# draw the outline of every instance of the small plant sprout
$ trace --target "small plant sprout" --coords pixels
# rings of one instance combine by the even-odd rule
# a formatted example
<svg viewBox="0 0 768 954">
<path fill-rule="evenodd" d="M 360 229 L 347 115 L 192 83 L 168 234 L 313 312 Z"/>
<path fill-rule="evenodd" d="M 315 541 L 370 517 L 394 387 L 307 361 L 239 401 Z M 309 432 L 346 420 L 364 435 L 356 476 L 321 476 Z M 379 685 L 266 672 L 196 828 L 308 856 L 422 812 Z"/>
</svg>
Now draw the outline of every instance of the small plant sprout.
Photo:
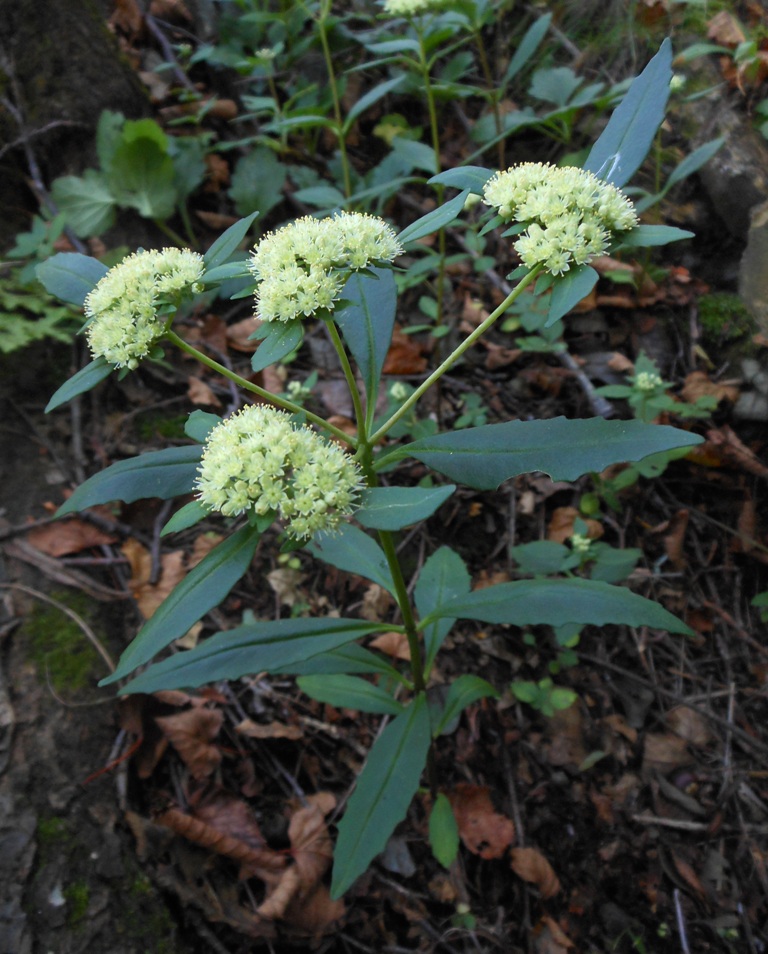
<svg viewBox="0 0 768 954">
<path fill-rule="evenodd" d="M 430 790 L 432 848 L 440 864 L 450 866 L 460 845 L 438 777 L 440 738 L 472 703 L 497 696 L 500 689 L 473 673 L 462 673 L 439 695 L 428 694 L 441 648 L 459 619 L 509 626 L 509 639 L 524 639 L 528 627 L 546 625 L 565 641 L 589 624 L 651 627 L 689 634 L 688 627 L 659 604 L 617 583 L 630 571 L 577 528 L 570 547 L 541 540 L 524 553 L 530 576 L 472 590 L 470 571 L 457 551 L 445 545 L 428 554 L 413 579 L 410 555 L 401 556 L 395 534 L 434 515 L 461 484 L 482 492 L 518 475 L 538 471 L 564 482 L 674 449 L 683 454 L 701 438 L 688 432 L 643 420 L 516 420 L 487 424 L 479 400 L 468 398 L 456 427 L 438 433 L 439 421 L 417 416 L 418 402 L 529 288 L 549 297 L 547 327 L 560 320 L 587 294 L 598 277 L 587 263 L 620 241 L 631 248 L 688 237 L 677 228 L 639 226 L 632 205 L 620 189 L 640 165 L 663 118 L 671 72 L 671 47 L 667 40 L 638 80 L 643 95 L 627 94 L 587 159 L 587 169 L 613 169 L 612 181 L 581 169 L 530 162 L 501 171 L 465 166 L 437 176 L 440 186 L 461 191 L 398 234 L 381 218 L 355 213 L 300 218 L 261 238 L 247 263 L 233 259 L 256 214 L 233 224 L 201 258 L 190 252 L 139 253 L 109 271 L 85 255 L 59 254 L 37 269 L 48 290 L 86 308 L 90 321 L 86 332 L 97 357 L 57 391 L 49 410 L 94 386 L 116 366 L 133 367 L 161 341 L 172 343 L 239 388 L 252 402 L 224 420 L 195 410 L 184 428 L 191 442 L 115 463 L 80 486 L 59 510 L 60 515 L 114 500 L 195 496 L 175 513 L 162 532 L 171 533 L 221 513 L 228 535 L 189 573 L 141 628 L 106 683 L 121 682 L 121 693 L 153 692 L 273 672 L 297 676 L 300 690 L 323 703 L 386 716 L 339 822 L 331 891 L 336 898 L 348 890 L 383 849 L 425 779 Z M 468 194 L 482 196 L 515 243 L 523 264 L 509 279 L 515 283 L 502 302 L 418 383 L 393 383 L 383 412 L 376 413 L 397 312 L 397 288 L 392 265 L 407 244 L 437 233 L 460 216 Z M 322 326 L 336 352 L 354 411 L 352 434 L 301 406 L 306 396 L 290 386 L 287 396 L 271 392 L 200 351 L 169 326 L 179 301 L 235 277 L 248 283 L 237 295 L 254 294 L 260 323 L 252 368 L 259 371 L 299 349 L 307 325 Z M 304 544 L 313 558 L 368 579 L 390 594 L 397 608 L 392 619 L 365 619 L 342 605 L 326 616 L 256 619 L 247 606 L 240 624 L 210 636 L 191 649 L 155 658 L 220 604 L 248 570 L 263 533 L 279 519 L 293 551 Z M 575 694 L 546 680 L 513 684 L 514 694 L 548 714 L 573 703 Z M 394 663 L 359 643 L 368 635 L 398 632 L 407 644 L 409 660 Z M 386 12 L 413 17 L 436 7 L 425 0 L 388 0 Z M 417 462 L 429 472 L 420 486 L 397 485 L 400 462 Z M 656 394 L 650 370 L 639 366 L 631 393 Z"/>
</svg>

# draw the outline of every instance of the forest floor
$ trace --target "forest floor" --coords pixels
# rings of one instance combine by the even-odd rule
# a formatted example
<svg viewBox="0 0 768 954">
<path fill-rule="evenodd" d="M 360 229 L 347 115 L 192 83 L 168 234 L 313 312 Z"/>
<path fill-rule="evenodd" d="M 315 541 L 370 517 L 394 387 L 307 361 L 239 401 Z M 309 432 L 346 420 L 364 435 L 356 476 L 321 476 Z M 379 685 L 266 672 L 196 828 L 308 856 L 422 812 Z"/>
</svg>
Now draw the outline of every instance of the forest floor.
<svg viewBox="0 0 768 954">
<path fill-rule="evenodd" d="M 718 226 L 682 253 L 672 251 L 639 293 L 604 282 L 567 322 L 567 356 L 522 350 L 511 332 L 497 331 L 445 380 L 438 400 L 420 411 L 445 429 L 470 409 L 474 422 L 595 415 L 595 397 L 586 383 L 618 382 L 641 353 L 652 357 L 683 400 L 714 394 L 720 403 L 710 419 L 676 424 L 701 432 L 707 442 L 655 479 L 641 479 L 590 514 L 584 503 L 597 491 L 592 479 L 555 483 L 539 474 L 520 477 L 487 494 L 462 488 L 433 518 L 400 538 L 401 553 L 414 571 L 443 543 L 459 550 L 477 587 L 516 578 L 515 546 L 536 540 L 567 541 L 582 518 L 596 541 L 640 552 L 627 583 L 687 621 L 694 638 L 616 626 L 585 630 L 566 654 L 545 631 L 457 623 L 435 676 L 436 687 L 465 672 L 478 673 L 505 692 L 470 708 L 439 744 L 437 769 L 459 821 L 463 849 L 448 871 L 430 855 L 426 829 L 428 796 L 419 796 L 385 851 L 340 903 L 322 888 L 305 897 L 296 889 L 274 921 L 256 915 L 266 878 L 247 850 L 261 843 L 294 859 L 331 852 L 329 834 L 380 727 L 380 718 L 312 702 L 288 677 L 257 675 L 226 685 L 122 700 L 96 685 L 145 617 L 221 537 L 215 521 L 161 541 L 170 504 L 156 500 L 103 508 L 58 523 L 51 514 L 81 478 L 114 461 L 183 441 L 183 422 L 195 406 L 222 414 L 233 408 L 233 395 L 182 356 L 108 382 L 64 411 L 43 415 L 48 396 L 83 357 L 65 346 L 41 344 L 4 361 L 0 498 L 4 616 L 0 621 L 0 805 L 0 935 L 2 952 L 229 952 L 310 948 L 320 952 L 462 952 L 756 954 L 768 951 L 768 639 L 750 600 L 768 588 L 768 529 L 765 524 L 766 424 L 733 413 L 744 387 L 741 358 L 696 335 L 699 297 L 731 287 L 708 282 L 736 267 L 743 245 Z M 268 532 L 247 575 L 190 638 L 236 625 L 247 611 L 260 618 L 334 611 L 386 619 L 392 601 L 379 586 L 319 564 L 302 551 L 292 563 L 279 562 Z M 184 334 L 244 375 L 250 377 L 249 302 L 218 302 L 189 318 Z M 317 334 L 291 365 L 260 371 L 260 383 L 277 391 L 321 368 L 313 399 L 320 414 L 349 417 L 337 369 L 323 364 L 324 342 Z M 470 261 L 452 270 L 446 317 L 456 339 L 471 330 L 497 302 L 496 273 L 474 271 Z M 397 333 L 387 361 L 391 380 L 418 381 L 435 356 L 428 337 Z M 552 714 L 524 705 L 505 686 L 549 677 L 578 694 L 576 704 Z M 189 805 L 204 832 L 168 811 L 173 803 Z M 695 185 L 686 197 L 705 219 L 711 209 Z M 749 346 L 765 365 L 766 339 L 756 328 Z M 404 201 L 393 208 L 405 223 L 419 214 Z M 378 649 L 402 660 L 405 647 L 392 640 Z M 425 474 L 411 463 L 399 476 L 413 484 Z M 416 312 L 418 294 L 403 297 L 401 313 Z M 611 413 L 628 417 L 627 405 L 616 400 Z"/>
</svg>

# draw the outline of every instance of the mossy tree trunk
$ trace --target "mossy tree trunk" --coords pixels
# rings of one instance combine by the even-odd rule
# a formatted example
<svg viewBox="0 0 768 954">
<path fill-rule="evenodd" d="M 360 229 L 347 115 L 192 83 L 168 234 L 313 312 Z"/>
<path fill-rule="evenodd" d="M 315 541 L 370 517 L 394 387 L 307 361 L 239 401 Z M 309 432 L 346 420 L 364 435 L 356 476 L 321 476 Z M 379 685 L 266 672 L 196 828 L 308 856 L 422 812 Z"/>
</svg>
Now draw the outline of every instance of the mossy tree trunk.
<svg viewBox="0 0 768 954">
<path fill-rule="evenodd" d="M 0 0 L 0 206 L 5 210 L 0 225 L 0 248 L 11 241 L 16 231 L 27 224 L 34 201 L 26 185 L 30 176 L 29 160 L 24 149 L 24 141 L 32 149 L 45 184 L 64 172 L 79 171 L 93 160 L 93 131 L 103 109 L 114 109 L 134 118 L 148 113 L 149 104 L 139 80 L 119 50 L 117 42 L 106 26 L 105 15 L 95 0 Z"/>
</svg>

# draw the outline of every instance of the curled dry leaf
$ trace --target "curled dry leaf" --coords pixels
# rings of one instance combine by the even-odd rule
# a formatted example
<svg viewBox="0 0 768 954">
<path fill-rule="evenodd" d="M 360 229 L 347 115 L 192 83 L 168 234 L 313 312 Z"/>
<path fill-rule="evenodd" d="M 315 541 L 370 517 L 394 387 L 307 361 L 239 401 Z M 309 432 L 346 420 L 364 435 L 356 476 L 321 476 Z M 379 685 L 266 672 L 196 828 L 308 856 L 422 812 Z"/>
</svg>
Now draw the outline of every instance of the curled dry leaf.
<svg viewBox="0 0 768 954">
<path fill-rule="evenodd" d="M 689 520 L 689 511 L 681 508 L 672 518 L 669 522 L 669 529 L 663 538 L 666 554 L 675 569 L 681 571 L 686 568 L 687 562 L 684 555 L 684 542 Z"/>
<path fill-rule="evenodd" d="M 232 349 L 244 353 L 253 353 L 258 347 L 260 342 L 250 336 L 261 326 L 261 321 L 250 316 L 227 327 L 227 341 Z"/>
<path fill-rule="evenodd" d="M 89 522 L 73 516 L 73 518 L 38 527 L 29 531 L 26 536 L 28 542 L 38 550 L 53 557 L 75 554 L 91 548 L 115 543 L 117 538 L 104 532 Z"/>
<path fill-rule="evenodd" d="M 734 403 L 738 400 L 740 389 L 738 384 L 725 381 L 718 382 L 711 380 L 704 371 L 694 371 L 686 376 L 681 394 L 684 401 L 691 403 L 702 397 L 715 397 L 718 401 L 725 400 Z"/>
<path fill-rule="evenodd" d="M 427 361 L 419 344 L 412 336 L 406 335 L 396 326 L 384 364 L 383 369 L 383 374 L 395 374 L 399 375 L 420 374 L 426 369 Z"/>
<path fill-rule="evenodd" d="M 211 743 L 218 734 L 224 719 L 220 710 L 195 708 L 171 716 L 157 717 L 155 721 L 176 750 L 196 780 L 201 780 L 211 775 L 220 764 L 222 757 L 219 747 Z"/>
<path fill-rule="evenodd" d="M 487 787 L 460 783 L 448 795 L 456 820 L 462 842 L 472 853 L 477 854 L 486 859 L 500 858 L 515 838 L 515 828 L 511 819 L 495 811 Z"/>
<path fill-rule="evenodd" d="M 713 737 L 706 719 L 697 711 L 685 705 L 680 705 L 667 712 L 666 723 L 671 731 L 693 745 L 703 747 L 710 743 Z"/>
<path fill-rule="evenodd" d="M 535 948 L 536 954 L 566 954 L 575 947 L 574 943 L 570 940 L 557 922 L 552 918 L 545 915 L 537 927 L 535 937 Z"/>
<path fill-rule="evenodd" d="M 219 796 L 216 802 L 197 809 L 197 815 L 206 817 L 194 817 L 174 808 L 169 809 L 157 817 L 156 821 L 196 844 L 240 863 L 240 878 L 257 877 L 269 885 L 277 884 L 287 864 L 287 857 L 266 846 L 256 823 L 246 803 L 233 797 Z"/>
<path fill-rule="evenodd" d="M 671 733 L 647 733 L 644 738 L 644 745 L 642 765 L 642 775 L 646 778 L 657 772 L 665 775 L 679 767 L 691 764 L 693 760 L 688 751 L 686 739 Z"/>
<path fill-rule="evenodd" d="M 510 865 L 515 874 L 523 880 L 536 885 L 543 899 L 550 899 L 560 892 L 561 888 L 560 882 L 548 860 L 537 849 L 530 847 L 512 848 L 510 855 Z"/>
<path fill-rule="evenodd" d="M 257 723 L 249 719 L 245 719 L 235 726 L 235 730 L 240 734 L 250 738 L 265 739 L 284 738 L 292 740 L 298 740 L 304 735 L 300 726 L 291 726 L 276 722 L 265 724 Z"/>
<path fill-rule="evenodd" d="M 569 506 L 565 507 L 559 507 L 554 510 L 547 529 L 547 539 L 554 542 L 563 543 L 574 534 L 574 523 L 577 518 L 582 519 L 586 524 L 588 528 L 587 534 L 590 539 L 599 539 L 604 533 L 602 525 L 599 521 L 591 519 L 584 519 L 580 514 L 577 508 Z"/>
<path fill-rule="evenodd" d="M 183 551 L 172 551 L 163 555 L 161 562 L 161 572 L 159 580 L 154 584 L 150 582 L 152 567 L 152 557 L 148 549 L 133 539 L 129 539 L 122 546 L 123 555 L 128 559 L 131 569 L 131 577 L 128 584 L 142 614 L 147 620 L 155 611 L 186 574 Z"/>
<path fill-rule="evenodd" d="M 188 377 L 188 387 L 187 396 L 192 404 L 218 408 L 222 407 L 221 402 L 212 389 L 202 378 L 195 376 Z"/>
<path fill-rule="evenodd" d="M 372 640 L 369 644 L 370 647 L 377 649 L 381 652 L 394 658 L 410 661 L 410 652 L 406 635 L 404 633 L 390 632 L 386 632 Z"/>
</svg>

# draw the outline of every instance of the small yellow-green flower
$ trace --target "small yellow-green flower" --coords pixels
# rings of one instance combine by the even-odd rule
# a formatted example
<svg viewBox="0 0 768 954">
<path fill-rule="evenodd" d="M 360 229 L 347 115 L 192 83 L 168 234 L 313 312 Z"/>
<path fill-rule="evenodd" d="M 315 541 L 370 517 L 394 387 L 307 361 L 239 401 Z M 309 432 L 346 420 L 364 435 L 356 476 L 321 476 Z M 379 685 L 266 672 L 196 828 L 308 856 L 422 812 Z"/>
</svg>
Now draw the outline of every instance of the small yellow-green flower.
<svg viewBox="0 0 768 954">
<path fill-rule="evenodd" d="M 663 379 L 656 373 L 652 372 L 640 371 L 634 378 L 633 384 L 636 389 L 643 392 L 651 392 L 656 390 L 664 384 Z"/>
<path fill-rule="evenodd" d="M 165 319 L 157 314 L 159 304 L 168 302 L 175 303 L 185 293 L 198 290 L 198 283 L 204 271 L 203 257 L 185 249 L 167 248 L 160 251 L 143 251 L 132 254 L 108 271 L 87 296 L 84 303 L 85 313 L 89 321 L 85 331 L 93 357 L 101 356 L 118 367 L 136 368 L 163 333 Z"/>
<path fill-rule="evenodd" d="M 264 237 L 254 249 L 249 267 L 259 283 L 257 290 L 257 316 L 264 321 L 287 321 L 304 316 L 308 317 L 321 309 L 332 309 L 350 273 L 372 265 L 390 262 L 403 251 L 392 228 L 380 218 L 362 213 L 341 213 L 321 220 L 307 215 Z"/>
<path fill-rule="evenodd" d="M 540 163 L 522 163 L 507 170 L 498 172 L 487 181 L 484 190 L 484 202 L 496 208 L 502 220 L 523 223 L 527 228 L 514 244 L 523 263 L 530 268 L 540 265 L 556 276 L 568 271 L 571 265 L 583 265 L 607 250 L 613 233 L 631 229 L 637 225 L 638 220 L 631 201 L 615 187 L 587 171 L 574 167 L 558 167 Z"/>
<path fill-rule="evenodd" d="M 344 516 L 354 511 L 361 485 L 361 475 L 358 465 L 340 446 L 326 441 L 310 428 L 294 424 L 287 413 L 267 406 L 252 405 L 244 408 L 214 428 L 206 441 L 196 482 L 199 498 L 204 507 L 231 517 L 252 510 L 260 516 L 275 511 L 284 520 L 287 534 L 296 539 L 304 539 L 317 532 L 336 530 Z"/>
<path fill-rule="evenodd" d="M 385 0 L 383 5 L 385 13 L 393 17 L 407 17 L 420 15 L 429 12 L 436 12 L 446 7 L 450 2 L 450 0 Z"/>
</svg>

